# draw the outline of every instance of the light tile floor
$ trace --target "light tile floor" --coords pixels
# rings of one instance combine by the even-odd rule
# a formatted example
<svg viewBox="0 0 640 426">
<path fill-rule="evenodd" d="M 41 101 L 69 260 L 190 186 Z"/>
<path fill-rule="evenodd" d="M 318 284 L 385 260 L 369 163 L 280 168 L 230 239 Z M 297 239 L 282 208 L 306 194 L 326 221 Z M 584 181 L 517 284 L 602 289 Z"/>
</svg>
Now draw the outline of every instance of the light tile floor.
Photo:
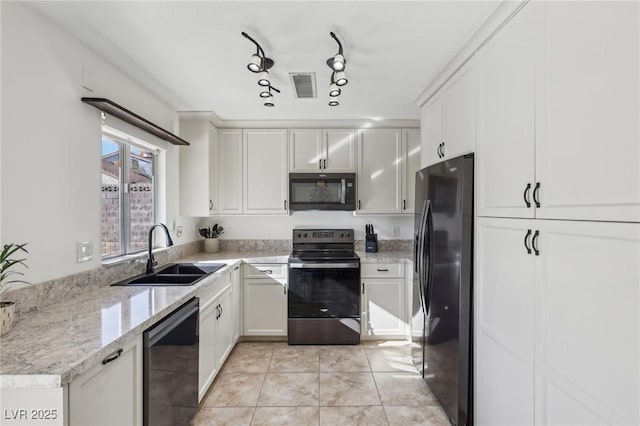
<svg viewBox="0 0 640 426">
<path fill-rule="evenodd" d="M 200 410 L 192 422 L 193 426 L 229 425 L 234 426 L 253 425 L 304 426 L 399 425 L 406 426 L 413 425 L 444 426 L 450 424 L 412 363 L 408 342 L 366 342 L 357 346 L 289 346 L 284 342 L 242 342 L 237 344 L 203 401 Z"/>
</svg>

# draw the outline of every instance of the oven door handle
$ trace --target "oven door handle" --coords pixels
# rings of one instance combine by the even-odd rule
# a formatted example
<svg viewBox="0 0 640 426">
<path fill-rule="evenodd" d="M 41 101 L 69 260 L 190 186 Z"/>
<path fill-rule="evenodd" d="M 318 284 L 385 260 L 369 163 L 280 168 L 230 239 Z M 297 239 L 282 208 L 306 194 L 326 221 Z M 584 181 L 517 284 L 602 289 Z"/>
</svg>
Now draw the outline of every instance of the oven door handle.
<svg viewBox="0 0 640 426">
<path fill-rule="evenodd" d="M 346 263 L 311 263 L 303 262 L 301 263 L 290 263 L 288 268 L 297 269 L 342 269 L 357 268 L 360 266 L 359 263 L 354 262 Z"/>
</svg>

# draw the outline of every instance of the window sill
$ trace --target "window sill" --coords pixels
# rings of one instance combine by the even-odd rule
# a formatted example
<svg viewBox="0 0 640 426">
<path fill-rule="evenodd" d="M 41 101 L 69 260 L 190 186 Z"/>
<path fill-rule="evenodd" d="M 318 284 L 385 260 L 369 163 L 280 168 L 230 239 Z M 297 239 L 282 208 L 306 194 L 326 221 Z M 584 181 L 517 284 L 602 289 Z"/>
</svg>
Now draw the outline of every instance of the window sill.
<svg viewBox="0 0 640 426">
<path fill-rule="evenodd" d="M 146 250 L 144 251 L 127 255 L 114 257 L 102 260 L 101 265 L 104 266 L 110 266 L 117 265 L 133 261 L 142 260 L 146 261 L 148 258 L 148 251 Z M 168 250 L 170 247 L 159 247 L 153 249 L 153 254 L 161 253 Z"/>
</svg>

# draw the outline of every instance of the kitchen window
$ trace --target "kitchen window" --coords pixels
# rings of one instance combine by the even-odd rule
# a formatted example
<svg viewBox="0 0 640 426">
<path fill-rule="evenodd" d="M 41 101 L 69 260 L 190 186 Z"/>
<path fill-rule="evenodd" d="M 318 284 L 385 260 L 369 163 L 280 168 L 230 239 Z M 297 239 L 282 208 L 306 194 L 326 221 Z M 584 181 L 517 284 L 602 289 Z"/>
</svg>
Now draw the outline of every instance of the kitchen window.
<svg viewBox="0 0 640 426">
<path fill-rule="evenodd" d="M 102 182 L 101 189 L 101 250 L 102 258 L 108 258 L 140 252 L 147 249 L 149 228 L 155 223 L 156 203 L 156 167 L 158 150 L 145 142 L 103 126 L 101 161 Z"/>
</svg>

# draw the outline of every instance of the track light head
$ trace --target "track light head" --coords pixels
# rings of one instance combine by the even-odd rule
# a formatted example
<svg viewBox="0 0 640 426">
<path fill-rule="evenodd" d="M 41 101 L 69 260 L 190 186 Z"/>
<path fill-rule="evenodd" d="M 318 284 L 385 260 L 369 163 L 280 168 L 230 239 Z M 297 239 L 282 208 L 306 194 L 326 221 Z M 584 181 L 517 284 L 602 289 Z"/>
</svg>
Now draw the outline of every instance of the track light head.
<svg viewBox="0 0 640 426">
<path fill-rule="evenodd" d="M 340 95 L 341 91 L 341 90 L 337 85 L 336 83 L 331 83 L 330 86 L 329 90 L 330 88 L 329 96 L 332 97 L 336 97 Z"/>
<path fill-rule="evenodd" d="M 268 87 L 270 84 L 269 76 L 269 72 L 265 70 L 263 70 L 259 73 L 258 78 L 258 85 L 265 87 Z"/>
<path fill-rule="evenodd" d="M 270 98 L 272 96 L 270 92 L 270 91 L 265 90 L 261 92 L 260 92 L 259 96 L 262 98 Z"/>
<path fill-rule="evenodd" d="M 247 66 L 248 69 L 253 72 L 256 73 L 260 72 L 261 69 L 262 59 L 259 55 L 255 54 L 253 55 L 252 55 L 251 59 L 248 65 Z"/>
<path fill-rule="evenodd" d="M 344 72 L 336 72 L 335 75 L 335 81 L 336 85 L 341 86 L 347 85 L 348 81 Z"/>
</svg>

